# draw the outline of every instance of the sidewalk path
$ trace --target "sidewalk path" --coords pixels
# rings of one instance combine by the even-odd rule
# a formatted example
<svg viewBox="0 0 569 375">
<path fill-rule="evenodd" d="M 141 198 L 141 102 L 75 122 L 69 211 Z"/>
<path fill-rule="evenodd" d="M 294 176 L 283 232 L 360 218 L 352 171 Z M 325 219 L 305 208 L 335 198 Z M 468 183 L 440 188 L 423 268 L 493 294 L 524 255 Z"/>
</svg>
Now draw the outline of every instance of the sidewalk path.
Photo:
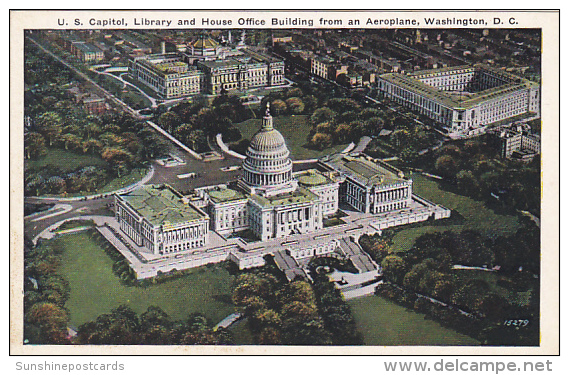
<svg viewBox="0 0 569 375">
<path fill-rule="evenodd" d="M 199 160 L 202 160 L 203 158 L 193 150 L 189 148 L 163 129 L 154 123 L 150 121 L 145 122 L 155 130 L 166 137 L 175 144 L 182 149 L 190 154 L 195 158 Z"/>
<path fill-rule="evenodd" d="M 27 218 L 33 218 L 30 222 L 35 222 L 47 219 L 56 216 L 64 214 L 71 211 L 73 208 L 73 206 L 68 204 L 56 204 L 47 211 L 37 212 L 26 217 Z M 46 213 L 48 215 L 41 215 Z"/>
</svg>

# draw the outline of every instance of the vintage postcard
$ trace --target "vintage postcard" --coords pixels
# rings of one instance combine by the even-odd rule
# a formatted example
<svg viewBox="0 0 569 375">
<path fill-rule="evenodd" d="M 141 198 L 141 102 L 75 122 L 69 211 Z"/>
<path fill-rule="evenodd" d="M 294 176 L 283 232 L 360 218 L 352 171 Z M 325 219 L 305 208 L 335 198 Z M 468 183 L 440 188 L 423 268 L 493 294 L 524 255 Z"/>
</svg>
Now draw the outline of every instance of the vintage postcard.
<svg viewBox="0 0 569 375">
<path fill-rule="evenodd" d="M 559 11 L 10 11 L 10 293 L 10 353 L 14 355 L 189 355 L 193 354 L 460 355 L 559 355 Z"/>
</svg>

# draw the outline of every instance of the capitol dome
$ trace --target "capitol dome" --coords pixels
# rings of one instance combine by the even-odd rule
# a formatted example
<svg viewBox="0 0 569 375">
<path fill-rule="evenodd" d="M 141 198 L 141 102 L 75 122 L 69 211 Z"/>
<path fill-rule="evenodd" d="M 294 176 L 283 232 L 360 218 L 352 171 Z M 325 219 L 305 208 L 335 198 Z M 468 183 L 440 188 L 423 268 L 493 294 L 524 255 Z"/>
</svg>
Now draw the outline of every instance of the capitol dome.
<svg viewBox="0 0 569 375">
<path fill-rule="evenodd" d="M 267 103 L 267 108 L 261 128 L 252 138 L 246 154 L 246 158 L 243 164 L 245 182 L 250 186 L 263 187 L 279 186 L 287 184 L 292 180 L 292 162 L 289 157 L 290 153 L 286 145 L 285 140 L 281 133 L 273 127 L 273 119 L 269 110 L 269 103 Z"/>
<path fill-rule="evenodd" d="M 271 129 L 263 128 L 255 134 L 250 143 L 250 149 L 257 152 L 261 151 L 265 152 L 278 151 L 280 150 L 283 151 L 287 150 L 284 138 L 280 132 L 273 128 Z"/>
</svg>

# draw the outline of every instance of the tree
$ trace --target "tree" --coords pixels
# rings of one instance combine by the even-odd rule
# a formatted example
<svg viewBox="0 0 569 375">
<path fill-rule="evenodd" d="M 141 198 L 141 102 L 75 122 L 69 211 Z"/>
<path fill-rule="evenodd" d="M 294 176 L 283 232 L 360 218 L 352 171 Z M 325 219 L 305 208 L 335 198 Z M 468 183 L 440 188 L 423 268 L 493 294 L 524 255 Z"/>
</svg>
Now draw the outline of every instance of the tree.
<svg viewBox="0 0 569 375">
<path fill-rule="evenodd" d="M 271 102 L 271 113 L 275 115 L 275 116 L 279 116 L 284 114 L 287 112 L 288 108 L 286 102 L 280 99 L 277 99 Z"/>
<path fill-rule="evenodd" d="M 258 341 L 259 345 L 278 345 L 282 344 L 282 338 L 280 330 L 274 327 L 269 326 L 263 328 L 259 334 Z"/>
<path fill-rule="evenodd" d="M 168 133 L 172 134 L 175 129 L 181 124 L 181 122 L 180 118 L 177 113 L 170 111 L 169 111 L 160 115 L 158 119 L 158 124 L 159 124 L 161 128 L 165 129 Z"/>
<path fill-rule="evenodd" d="M 244 306 L 246 301 L 250 298 L 256 296 L 266 301 L 270 301 L 274 298 L 275 288 L 277 284 L 277 280 L 272 275 L 266 274 L 261 275 L 245 273 L 238 276 L 235 281 L 235 285 L 233 289 L 232 299 L 237 306 Z"/>
<path fill-rule="evenodd" d="M 99 141 L 95 139 L 88 139 L 82 143 L 82 149 L 83 153 L 87 153 L 96 155 L 100 154 L 102 149 L 103 149 L 103 144 Z"/>
<path fill-rule="evenodd" d="M 170 318 L 166 312 L 161 308 L 157 306 L 149 306 L 146 311 L 140 315 L 140 325 L 143 330 L 148 330 L 149 328 L 157 326 L 167 328 L 171 328 L 172 324 Z"/>
<path fill-rule="evenodd" d="M 419 158 L 419 154 L 414 147 L 406 147 L 401 151 L 400 155 L 400 159 L 407 165 L 412 165 L 417 162 Z"/>
<path fill-rule="evenodd" d="M 305 106 L 303 102 L 300 98 L 296 97 L 291 97 L 287 99 L 286 98 L 286 103 L 288 110 L 291 114 L 300 114 L 304 112 Z"/>
<path fill-rule="evenodd" d="M 457 187 L 467 195 L 471 195 L 480 196 L 481 190 L 480 192 L 479 181 L 474 175 L 472 171 L 468 170 L 460 170 L 456 175 Z"/>
<path fill-rule="evenodd" d="M 329 121 L 333 122 L 336 116 L 336 112 L 331 109 L 327 107 L 322 107 L 317 109 L 316 109 L 310 118 L 310 122 L 314 125 L 320 124 L 320 123 Z"/>
<path fill-rule="evenodd" d="M 297 301 L 306 303 L 310 304 L 314 304 L 315 300 L 314 293 L 309 283 L 302 281 L 295 281 L 288 284 L 282 289 L 277 293 L 277 299 L 283 306 L 293 301 Z"/>
<path fill-rule="evenodd" d="M 90 138 L 95 137 L 99 134 L 101 133 L 101 128 L 99 125 L 94 122 L 90 122 L 85 125 L 83 129 L 83 133 L 86 138 Z"/>
<path fill-rule="evenodd" d="M 434 297 L 440 300 L 447 302 L 451 300 L 452 295 L 454 292 L 454 283 L 449 280 L 445 280 L 441 279 L 436 282 L 433 292 Z"/>
<path fill-rule="evenodd" d="M 126 170 L 130 164 L 132 160 L 132 155 L 128 152 L 118 148 L 108 147 L 104 149 L 104 150 L 101 156 L 110 166 L 120 178 L 122 172 Z"/>
<path fill-rule="evenodd" d="M 435 169 L 443 176 L 449 178 L 454 178 L 457 172 L 457 163 L 451 155 L 442 155 L 436 160 L 435 165 Z"/>
<path fill-rule="evenodd" d="M 353 139 L 352 135 L 353 131 L 352 127 L 348 124 L 344 123 L 340 123 L 336 128 L 334 132 L 335 137 L 338 143 L 342 144 L 352 140 Z"/>
<path fill-rule="evenodd" d="M 365 134 L 370 135 L 376 135 L 380 133 L 380 132 L 383 128 L 385 124 L 384 120 L 382 118 L 378 117 L 370 117 L 370 118 L 364 121 L 363 125 Z"/>
<path fill-rule="evenodd" d="M 322 122 L 316 126 L 316 132 L 319 133 L 330 134 L 331 136 L 334 132 L 334 127 L 332 123 L 328 122 Z"/>
<path fill-rule="evenodd" d="M 271 327 L 276 329 L 280 329 L 279 328 L 281 324 L 281 319 L 279 314 L 275 310 L 271 309 L 262 309 L 257 311 L 254 315 L 250 317 L 250 325 L 254 331 L 260 331 L 264 328 Z"/>
<path fill-rule="evenodd" d="M 312 113 L 315 109 L 318 103 L 318 99 L 313 95 L 307 95 L 302 98 L 305 106 L 305 109 L 306 113 Z"/>
<path fill-rule="evenodd" d="M 381 263 L 382 268 L 384 277 L 388 280 L 395 282 L 393 283 L 401 284 L 405 275 L 406 268 L 406 264 L 403 258 L 399 256 L 395 255 L 387 255 Z"/>
<path fill-rule="evenodd" d="M 328 101 L 327 106 L 328 107 L 341 114 L 342 113 L 350 111 L 357 111 L 360 109 L 360 105 L 354 100 L 349 98 L 333 98 Z"/>
<path fill-rule="evenodd" d="M 43 136 L 39 133 L 34 132 L 30 132 L 25 135 L 25 141 L 24 145 L 25 149 L 25 154 L 27 159 L 36 159 L 46 154 L 47 153 L 47 149 L 45 145 L 45 140 Z"/>
<path fill-rule="evenodd" d="M 332 137 L 330 134 L 322 133 L 315 133 L 312 137 L 310 141 L 310 144 L 315 148 L 319 150 L 322 150 L 331 146 L 332 144 Z"/>
<path fill-rule="evenodd" d="M 25 317 L 26 322 L 31 325 L 39 328 L 39 343 L 50 344 L 62 344 L 69 343 L 67 331 L 67 326 L 69 319 L 67 312 L 61 307 L 49 302 L 41 302 L 33 305 Z"/>
<path fill-rule="evenodd" d="M 508 303 L 505 298 L 495 293 L 490 293 L 485 295 L 478 299 L 475 306 L 476 311 L 484 317 L 493 320 L 500 320 L 506 318 L 505 313 L 508 307 Z"/>
<path fill-rule="evenodd" d="M 58 176 L 51 176 L 47 181 L 46 186 L 49 192 L 50 193 L 55 194 L 59 194 L 63 193 L 66 189 L 66 185 L 65 181 L 62 177 Z"/>
<path fill-rule="evenodd" d="M 63 143 L 65 150 L 76 150 L 81 149 L 82 143 L 81 138 L 75 134 L 71 134 L 67 133 L 69 134 L 65 134 L 60 137 L 60 142 Z"/>
<path fill-rule="evenodd" d="M 285 94 L 287 98 L 298 97 L 303 97 L 304 93 L 303 93 L 302 89 L 301 89 L 297 87 L 293 87 L 293 88 L 288 89 Z"/>
<path fill-rule="evenodd" d="M 202 130 L 198 129 L 193 131 L 192 131 L 188 134 L 187 135 L 184 140 L 184 143 L 190 147 L 194 150 L 199 152 L 205 148 L 207 144 L 207 139 L 205 134 Z"/>
<path fill-rule="evenodd" d="M 42 134 L 48 141 L 49 146 L 52 146 L 62 131 L 62 120 L 59 114 L 55 112 L 45 112 L 37 119 L 38 132 Z"/>
</svg>

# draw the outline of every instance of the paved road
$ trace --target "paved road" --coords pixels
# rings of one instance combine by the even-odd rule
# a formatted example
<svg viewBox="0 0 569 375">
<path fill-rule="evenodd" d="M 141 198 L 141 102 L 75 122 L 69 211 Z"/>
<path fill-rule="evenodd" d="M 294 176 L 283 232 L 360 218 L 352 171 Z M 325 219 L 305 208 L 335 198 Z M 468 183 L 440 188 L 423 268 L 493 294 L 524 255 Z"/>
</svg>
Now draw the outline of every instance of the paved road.
<svg viewBox="0 0 569 375">
<path fill-rule="evenodd" d="M 95 214 L 102 215 L 114 215 L 109 206 L 114 200 L 111 195 L 105 198 L 93 199 L 85 201 L 74 201 L 65 203 L 71 207 L 58 215 L 52 215 L 57 212 L 50 210 L 24 217 L 24 226 L 26 234 L 29 238 L 33 238 L 52 225 L 63 220 L 76 217 L 83 215 L 91 215 Z M 26 198 L 25 202 L 34 204 L 41 203 L 50 203 L 61 204 L 56 199 L 48 199 Z"/>
<path fill-rule="evenodd" d="M 35 44 L 47 54 L 66 67 L 74 72 L 83 79 L 91 84 L 95 87 L 108 99 L 114 102 L 122 108 L 127 112 L 133 115 L 138 118 L 142 117 L 136 111 L 128 106 L 128 105 L 117 98 L 90 78 L 85 74 L 50 51 L 44 47 L 39 43 L 32 38 L 28 36 L 26 38 Z"/>
</svg>

